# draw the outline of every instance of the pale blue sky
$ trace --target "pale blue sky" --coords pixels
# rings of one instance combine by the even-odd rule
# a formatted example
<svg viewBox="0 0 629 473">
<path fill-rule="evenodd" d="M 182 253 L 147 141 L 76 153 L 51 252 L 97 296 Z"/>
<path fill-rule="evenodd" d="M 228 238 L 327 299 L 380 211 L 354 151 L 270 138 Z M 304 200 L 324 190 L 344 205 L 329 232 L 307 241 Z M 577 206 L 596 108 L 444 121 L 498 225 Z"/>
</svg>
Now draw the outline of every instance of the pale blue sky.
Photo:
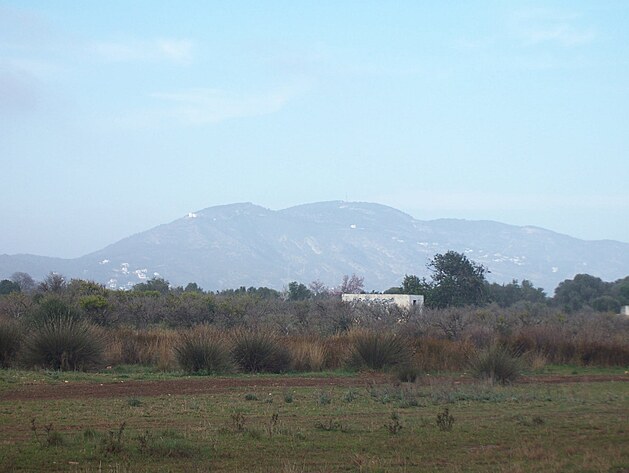
<svg viewBox="0 0 629 473">
<path fill-rule="evenodd" d="M 0 0 L 0 253 L 29 253 L 69 257 L 94 251 L 121 238 L 212 205 L 249 201 L 274 209 L 324 200 L 370 201 L 394 206 L 420 219 L 455 218 L 495 220 L 518 225 L 536 225 L 584 239 L 629 239 L 629 1 L 457 2 L 311 1 L 257 2 L 115 1 L 97 2 Z"/>
</svg>

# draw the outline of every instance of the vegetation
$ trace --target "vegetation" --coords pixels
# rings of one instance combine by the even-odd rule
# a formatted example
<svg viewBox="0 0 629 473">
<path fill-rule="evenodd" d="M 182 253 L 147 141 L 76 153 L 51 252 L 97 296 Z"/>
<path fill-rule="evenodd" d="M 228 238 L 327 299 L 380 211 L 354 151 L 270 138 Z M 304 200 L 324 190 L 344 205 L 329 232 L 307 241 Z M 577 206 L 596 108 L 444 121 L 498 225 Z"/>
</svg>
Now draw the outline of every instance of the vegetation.
<svg viewBox="0 0 629 473">
<path fill-rule="evenodd" d="M 234 367 L 230 355 L 229 348 L 221 337 L 219 333 L 206 326 L 199 326 L 192 330 L 183 333 L 180 339 L 176 343 L 174 347 L 175 356 L 180 367 L 188 373 L 221 374 L 233 371 Z"/>
<path fill-rule="evenodd" d="M 476 351 L 470 359 L 470 370 L 475 377 L 502 384 L 512 383 L 521 375 L 522 367 L 519 357 L 515 354 L 509 348 L 499 344 L 494 344 L 484 349 Z"/>
<path fill-rule="evenodd" d="M 629 398 L 629 382 L 574 383 L 570 385 L 533 383 L 502 386 L 478 382 L 456 384 L 450 379 L 436 379 L 431 383 L 397 385 L 385 379 L 366 386 L 357 380 L 354 387 L 330 386 L 326 388 L 296 385 L 290 388 L 291 402 L 276 402 L 286 397 L 286 387 L 256 386 L 265 377 L 244 375 L 237 380 L 248 383 L 216 391 L 141 397 L 140 403 L 131 403 L 126 396 L 104 398 L 7 400 L 0 396 L 3 425 L 0 433 L 2 471 L 269 471 L 292 472 L 321 471 L 488 471 L 625 471 L 629 466 L 629 453 L 626 446 L 626 415 Z M 13 371 L 0 378 L 0 394 L 32 382 L 42 375 Z M 82 383 L 119 383 L 121 372 L 82 376 Z M 56 381 L 70 380 L 70 387 L 77 381 L 65 376 Z"/>
</svg>

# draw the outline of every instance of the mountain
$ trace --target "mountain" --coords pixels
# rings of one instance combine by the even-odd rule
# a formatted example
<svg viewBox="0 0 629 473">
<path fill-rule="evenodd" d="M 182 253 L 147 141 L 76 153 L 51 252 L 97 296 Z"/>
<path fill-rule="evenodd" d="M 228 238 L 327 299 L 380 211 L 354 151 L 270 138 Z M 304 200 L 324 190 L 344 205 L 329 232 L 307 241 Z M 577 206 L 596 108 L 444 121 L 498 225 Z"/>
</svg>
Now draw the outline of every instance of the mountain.
<svg viewBox="0 0 629 473">
<path fill-rule="evenodd" d="M 306 283 L 319 280 L 330 286 L 337 285 L 345 274 L 364 276 L 366 289 L 383 290 L 400 283 L 405 274 L 429 275 L 426 264 L 435 254 L 453 250 L 465 253 L 469 259 L 488 267 L 488 280 L 503 283 L 527 278 L 551 294 L 558 283 L 579 273 L 587 273 L 610 281 L 629 275 L 629 244 L 613 241 L 584 241 L 537 227 L 508 225 L 496 222 L 449 219 L 421 221 L 393 208 L 377 204 L 334 201 L 301 205 L 278 211 L 273 211 L 250 203 L 234 204 L 208 208 L 124 239 L 96 252 L 74 259 L 64 259 L 27 255 L 0 255 L 0 278 L 6 278 L 16 271 L 26 272 L 39 280 L 52 270 L 69 277 L 95 280 L 113 288 L 127 287 L 155 276 L 163 277 L 175 285 L 184 285 L 191 281 L 211 290 L 249 286 L 265 286 L 280 289 L 294 280 Z"/>
</svg>

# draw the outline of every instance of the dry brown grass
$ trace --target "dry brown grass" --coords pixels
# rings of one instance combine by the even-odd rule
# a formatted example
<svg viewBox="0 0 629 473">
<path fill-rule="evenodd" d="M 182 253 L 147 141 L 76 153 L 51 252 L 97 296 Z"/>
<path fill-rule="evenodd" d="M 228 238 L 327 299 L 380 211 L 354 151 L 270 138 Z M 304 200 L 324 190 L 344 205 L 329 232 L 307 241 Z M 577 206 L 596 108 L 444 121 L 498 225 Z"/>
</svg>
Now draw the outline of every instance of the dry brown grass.
<svg viewBox="0 0 629 473">
<path fill-rule="evenodd" d="M 106 360 L 109 365 L 128 364 L 137 364 L 157 367 L 162 370 L 174 369 L 177 365 L 174 355 L 173 347 L 179 336 L 178 331 L 162 328 L 134 329 L 126 327 L 110 330 L 106 350 Z"/>
<path fill-rule="evenodd" d="M 292 361 L 291 368 L 296 371 L 321 371 L 328 368 L 328 349 L 322 341 L 314 339 L 308 339 L 298 338 L 290 341 L 289 346 Z"/>
</svg>

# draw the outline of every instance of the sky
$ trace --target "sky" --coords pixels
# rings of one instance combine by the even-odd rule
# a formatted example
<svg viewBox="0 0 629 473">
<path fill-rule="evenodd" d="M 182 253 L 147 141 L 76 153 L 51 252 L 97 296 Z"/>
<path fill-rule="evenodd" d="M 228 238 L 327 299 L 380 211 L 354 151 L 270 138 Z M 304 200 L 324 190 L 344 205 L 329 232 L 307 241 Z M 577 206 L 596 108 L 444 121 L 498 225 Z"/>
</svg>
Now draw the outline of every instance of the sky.
<svg viewBox="0 0 629 473">
<path fill-rule="evenodd" d="M 390 205 L 419 219 L 456 218 L 538 226 L 583 239 L 629 240 L 629 1 L 430 1 L 144 1 L 0 1 L 0 254 L 28 253 L 62 257 L 79 257 L 133 234 L 211 206 L 247 201 L 272 209 L 328 200 L 366 201 Z"/>
</svg>

